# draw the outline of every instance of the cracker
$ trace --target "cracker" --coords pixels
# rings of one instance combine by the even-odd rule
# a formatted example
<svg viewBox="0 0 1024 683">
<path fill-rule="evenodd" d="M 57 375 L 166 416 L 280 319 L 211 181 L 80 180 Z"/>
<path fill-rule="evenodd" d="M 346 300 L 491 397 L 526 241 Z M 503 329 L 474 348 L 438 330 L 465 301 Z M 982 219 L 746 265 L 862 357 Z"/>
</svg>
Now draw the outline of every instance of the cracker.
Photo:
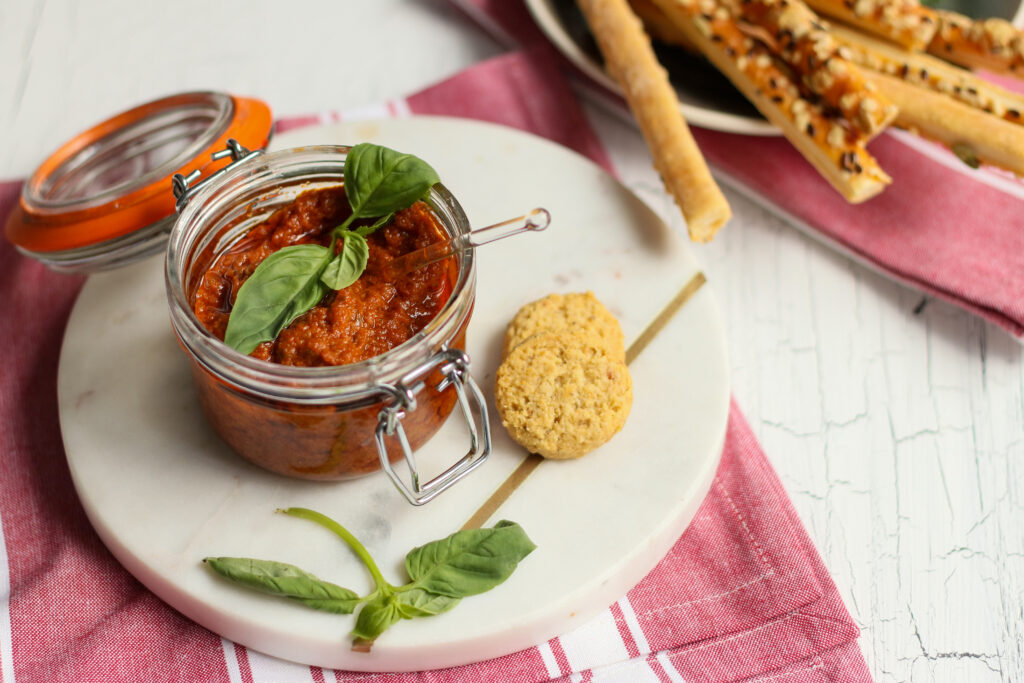
<svg viewBox="0 0 1024 683">
<path fill-rule="evenodd" d="M 523 306 L 509 324 L 505 333 L 502 357 L 507 357 L 510 351 L 530 337 L 545 332 L 573 331 L 604 345 L 615 359 L 625 361 L 624 336 L 618 321 L 590 291 L 585 293 L 553 294 Z"/>
<path fill-rule="evenodd" d="M 608 441 L 626 422 L 632 403 L 632 381 L 626 364 L 593 335 L 564 332 L 543 332 L 532 336 L 511 350 L 497 372 L 495 394 L 498 411 L 504 426 L 514 440 L 528 450 L 553 459 L 578 458 Z"/>
</svg>

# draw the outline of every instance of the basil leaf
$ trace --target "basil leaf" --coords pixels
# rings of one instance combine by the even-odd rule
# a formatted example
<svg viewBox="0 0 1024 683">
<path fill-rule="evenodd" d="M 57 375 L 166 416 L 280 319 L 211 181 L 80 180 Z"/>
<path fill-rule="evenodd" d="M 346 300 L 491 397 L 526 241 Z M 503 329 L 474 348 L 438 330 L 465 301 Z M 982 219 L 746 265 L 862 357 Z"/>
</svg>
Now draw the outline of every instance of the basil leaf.
<svg viewBox="0 0 1024 683">
<path fill-rule="evenodd" d="M 408 207 L 426 194 L 430 187 L 439 182 L 438 174 L 429 164 L 411 154 L 401 153 L 389 148 L 368 143 L 362 143 L 352 147 L 347 156 L 345 166 L 345 182 L 346 192 L 355 218 L 366 218 L 382 216 Z"/>
<path fill-rule="evenodd" d="M 450 610 L 459 603 L 461 599 L 443 595 L 434 594 L 419 588 L 414 588 L 407 591 L 401 591 L 396 594 L 397 608 L 404 618 L 433 616 Z"/>
<path fill-rule="evenodd" d="M 375 221 L 371 226 L 364 226 L 357 228 L 353 231 L 365 237 L 370 235 L 391 220 L 394 216 L 394 212 L 391 212 Z"/>
<path fill-rule="evenodd" d="M 324 295 L 325 289 L 320 279 L 321 274 L 331 258 L 331 249 L 310 243 L 282 248 L 264 259 L 240 288 L 230 315 L 224 339 L 225 343 L 244 354 L 249 354 L 262 342 L 275 339 L 280 331 L 302 314 L 314 307 Z"/>
<path fill-rule="evenodd" d="M 339 290 L 346 288 L 355 282 L 365 270 L 368 261 L 369 247 L 365 237 L 355 231 L 346 231 L 342 233 L 343 245 L 342 251 L 330 261 L 321 276 L 321 282 L 332 289 Z"/>
<path fill-rule="evenodd" d="M 220 575 L 234 582 L 262 592 L 294 599 L 314 609 L 341 614 L 351 614 L 360 601 L 359 595 L 350 590 L 322 580 L 290 564 L 256 559 L 227 557 L 209 557 L 204 559 L 204 563 Z"/>
<path fill-rule="evenodd" d="M 388 628 L 402 618 L 397 606 L 395 595 L 387 595 L 379 594 L 364 605 L 357 616 L 356 624 L 351 633 L 356 640 L 354 646 L 358 647 L 367 645 L 357 641 L 373 641 Z"/>
<path fill-rule="evenodd" d="M 497 586 L 510 576 L 520 561 L 537 547 L 518 524 L 502 521 L 491 529 L 470 529 L 457 532 L 444 539 L 413 549 L 406 557 L 406 569 L 415 586 L 431 593 L 458 598 L 479 594 Z"/>
</svg>

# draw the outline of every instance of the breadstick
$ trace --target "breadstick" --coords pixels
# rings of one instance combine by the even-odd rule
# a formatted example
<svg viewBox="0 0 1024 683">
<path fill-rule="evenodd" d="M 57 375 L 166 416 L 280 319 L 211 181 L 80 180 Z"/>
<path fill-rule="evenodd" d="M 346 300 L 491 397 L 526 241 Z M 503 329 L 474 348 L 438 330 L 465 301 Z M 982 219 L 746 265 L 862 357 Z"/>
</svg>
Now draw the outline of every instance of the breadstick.
<svg viewBox="0 0 1024 683">
<path fill-rule="evenodd" d="M 882 131 L 896 116 L 896 107 L 874 89 L 858 68 L 840 55 L 839 46 L 815 14 L 800 0 L 744 0 L 733 4 L 737 16 L 757 27 L 756 37 L 760 38 L 777 55 L 785 61 L 808 90 L 842 113 L 843 117 L 858 129 L 871 137 Z"/>
<path fill-rule="evenodd" d="M 627 0 L 577 0 L 596 39 L 609 71 L 621 86 L 654 158 L 654 164 L 668 190 L 682 210 L 691 239 L 698 241 L 709 241 L 715 233 L 731 216 L 731 209 L 711 175 L 706 163 L 680 111 L 678 99 L 664 69 L 658 62 L 639 20 L 629 7 Z"/>
<path fill-rule="evenodd" d="M 976 20 L 951 12 L 941 11 L 937 13 L 940 21 L 938 31 L 928 46 L 928 51 L 947 60 L 971 68 L 981 68 L 996 72 L 1009 73 L 1024 78 L 1024 34 L 1007 21 L 995 18 Z"/>
<path fill-rule="evenodd" d="M 820 104 L 802 99 L 798 87 L 774 61 L 768 49 L 743 33 L 728 11 L 711 0 L 654 0 L 667 17 L 731 80 L 768 120 L 775 124 L 810 163 L 851 203 L 860 203 L 881 192 L 892 180 L 865 149 L 866 135 L 848 126 L 843 119 L 828 115 Z"/>
<path fill-rule="evenodd" d="M 835 18 L 913 50 L 922 50 L 930 43 L 938 28 L 938 18 L 934 10 L 920 5 L 917 0 L 807 0 L 807 4 L 820 14 Z"/>
<path fill-rule="evenodd" d="M 832 34 L 842 46 L 841 51 L 852 61 L 865 69 L 899 78 L 910 84 L 938 92 L 977 109 L 1019 125 L 1024 125 L 1024 96 L 1004 89 L 977 77 L 969 71 L 928 55 L 908 52 L 845 27 L 831 26 Z"/>
<path fill-rule="evenodd" d="M 1024 177 L 1024 126 L 1014 124 L 939 93 L 912 85 L 901 79 L 877 73 L 873 78 L 880 91 L 900 107 L 896 125 L 937 141 L 949 147 L 963 160 L 971 165 L 980 162 L 992 164 Z"/>
</svg>

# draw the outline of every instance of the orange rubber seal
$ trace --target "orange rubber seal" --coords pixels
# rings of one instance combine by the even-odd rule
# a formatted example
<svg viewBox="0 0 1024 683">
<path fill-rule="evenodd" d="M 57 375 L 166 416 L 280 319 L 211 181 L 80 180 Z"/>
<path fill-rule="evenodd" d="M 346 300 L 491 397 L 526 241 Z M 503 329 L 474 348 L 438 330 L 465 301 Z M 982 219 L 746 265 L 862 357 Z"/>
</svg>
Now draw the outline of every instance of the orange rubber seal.
<svg viewBox="0 0 1024 683">
<path fill-rule="evenodd" d="M 233 138 L 249 149 L 263 149 L 269 140 L 273 122 L 270 107 L 260 100 L 230 96 L 232 106 L 229 121 L 208 145 L 177 168 L 148 183 L 98 205 L 64 211 L 33 207 L 24 192 L 5 224 L 8 241 L 25 250 L 37 252 L 55 252 L 95 245 L 127 234 L 175 214 L 175 205 L 171 179 L 176 172 L 184 173 L 199 168 L 204 177 L 231 162 L 230 158 L 212 161 L 210 155 L 224 148 L 228 139 Z M 41 164 L 26 183 L 26 190 L 40 187 L 56 172 L 77 155 L 102 139 L 170 108 L 187 105 L 200 94 L 181 94 L 148 103 L 117 115 L 72 138 Z"/>
</svg>

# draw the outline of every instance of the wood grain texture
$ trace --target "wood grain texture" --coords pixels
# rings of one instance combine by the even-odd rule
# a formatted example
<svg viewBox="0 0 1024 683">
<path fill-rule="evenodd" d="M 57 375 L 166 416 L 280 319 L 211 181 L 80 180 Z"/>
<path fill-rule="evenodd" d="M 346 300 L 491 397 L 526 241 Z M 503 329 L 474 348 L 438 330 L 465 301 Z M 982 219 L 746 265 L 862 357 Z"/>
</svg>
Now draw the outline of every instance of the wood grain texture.
<svg viewBox="0 0 1024 683">
<path fill-rule="evenodd" d="M 916 314 L 923 297 L 833 252 L 727 189 L 735 213 L 734 228 L 697 252 L 726 317 L 735 393 L 863 633 L 859 641 L 877 681 L 1024 681 L 1024 534 L 1018 526 L 1024 500 L 1024 373 L 1021 345 L 1005 332 L 947 304 L 931 300 Z M 672 225 L 673 215 L 654 179 L 631 157 L 636 134 L 620 121 L 597 111 L 595 118 L 619 171 L 631 187 Z"/>
<path fill-rule="evenodd" d="M 860 644 L 878 681 L 1024 681 L 1024 366 L 1021 346 L 1004 332 L 946 304 L 929 300 L 918 315 L 922 295 L 894 284 L 809 239 L 740 196 L 727 190 L 736 217 L 711 245 L 694 247 L 728 326 L 734 393 L 781 477 L 862 633 Z M 86 7 L 71 0 L 3 3 L 0 14 L 0 177 L 24 176 L 62 139 L 121 108 L 151 97 L 189 89 L 215 88 L 264 97 L 281 115 L 363 106 L 424 87 L 500 50 L 442 2 L 313 2 L 283 9 L 279 3 L 114 3 Z M 625 181 L 682 234 L 683 220 L 658 180 L 636 129 L 593 109 L 593 119 Z M 375 50 L 389 41 L 404 41 L 402 51 Z M 270 37 L 282 41 L 273 52 L 262 47 Z M 246 37 L 236 41 L 226 27 Z"/>
</svg>

